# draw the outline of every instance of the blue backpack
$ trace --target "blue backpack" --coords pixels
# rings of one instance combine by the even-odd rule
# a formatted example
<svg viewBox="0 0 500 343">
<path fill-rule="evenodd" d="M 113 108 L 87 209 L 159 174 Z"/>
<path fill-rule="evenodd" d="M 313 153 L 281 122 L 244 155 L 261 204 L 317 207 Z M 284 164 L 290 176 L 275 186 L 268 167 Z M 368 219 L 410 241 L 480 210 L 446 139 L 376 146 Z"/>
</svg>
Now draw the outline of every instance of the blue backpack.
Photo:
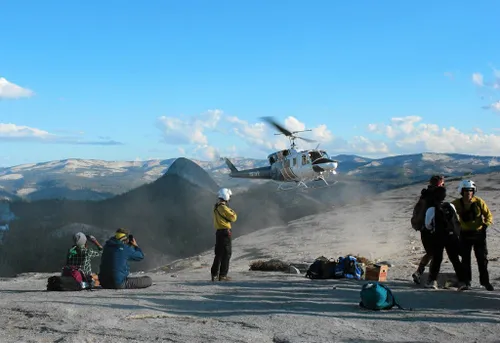
<svg viewBox="0 0 500 343">
<path fill-rule="evenodd" d="M 376 282 L 370 282 L 363 285 L 360 294 L 361 300 L 359 306 L 367 309 L 374 310 L 386 310 L 390 309 L 395 306 L 401 309 L 405 309 L 399 305 L 396 300 L 390 289 L 386 286 L 380 283 Z"/>
<path fill-rule="evenodd" d="M 342 278 L 344 277 L 349 279 L 353 279 L 360 280 L 364 273 L 363 269 L 361 267 L 357 261 L 356 257 L 349 255 L 345 257 L 339 257 L 335 269 L 335 278 Z"/>
</svg>

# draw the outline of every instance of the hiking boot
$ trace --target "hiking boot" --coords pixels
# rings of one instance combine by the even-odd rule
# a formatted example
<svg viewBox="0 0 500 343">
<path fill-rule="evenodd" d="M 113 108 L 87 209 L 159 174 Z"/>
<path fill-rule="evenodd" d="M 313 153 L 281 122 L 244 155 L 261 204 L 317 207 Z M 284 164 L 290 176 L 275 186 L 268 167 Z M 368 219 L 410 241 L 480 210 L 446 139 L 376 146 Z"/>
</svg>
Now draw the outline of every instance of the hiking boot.
<svg viewBox="0 0 500 343">
<path fill-rule="evenodd" d="M 489 283 L 488 283 L 484 285 L 483 285 L 486 289 L 486 290 L 490 291 L 494 291 L 494 287 Z"/>
<path fill-rule="evenodd" d="M 425 288 L 438 289 L 438 284 L 436 280 L 428 280 L 425 285 Z"/>
<path fill-rule="evenodd" d="M 457 290 L 458 291 L 470 290 L 471 288 L 470 284 L 462 282 L 461 281 L 458 285 Z"/>
<path fill-rule="evenodd" d="M 421 283 L 421 275 L 418 271 L 412 274 L 412 276 L 413 280 L 415 284 L 420 285 Z"/>
<path fill-rule="evenodd" d="M 211 281 L 214 282 L 217 280 L 217 275 L 212 275 L 211 277 Z"/>
<path fill-rule="evenodd" d="M 231 281 L 231 278 L 227 276 L 219 276 L 219 281 Z"/>
</svg>

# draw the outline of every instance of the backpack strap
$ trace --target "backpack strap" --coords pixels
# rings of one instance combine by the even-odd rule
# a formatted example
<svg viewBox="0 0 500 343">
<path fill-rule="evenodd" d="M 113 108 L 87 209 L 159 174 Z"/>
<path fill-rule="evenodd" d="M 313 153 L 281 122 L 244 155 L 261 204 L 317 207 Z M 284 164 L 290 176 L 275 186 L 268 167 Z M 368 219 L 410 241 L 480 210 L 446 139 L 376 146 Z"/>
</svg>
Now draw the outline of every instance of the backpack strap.
<svg viewBox="0 0 500 343">
<path fill-rule="evenodd" d="M 385 285 L 381 283 L 379 283 L 379 285 L 386 289 L 388 293 L 392 298 L 393 300 L 393 305 L 397 307 L 397 308 L 402 310 L 413 311 L 413 308 L 409 307 L 410 308 L 405 308 L 400 305 L 396 300 L 396 299 L 393 294 L 391 290 Z"/>
<path fill-rule="evenodd" d="M 228 219 L 219 212 L 218 208 L 221 204 L 222 203 L 217 203 L 214 208 L 214 213 L 216 213 L 224 220 L 229 223 L 230 223 L 230 220 Z"/>
</svg>

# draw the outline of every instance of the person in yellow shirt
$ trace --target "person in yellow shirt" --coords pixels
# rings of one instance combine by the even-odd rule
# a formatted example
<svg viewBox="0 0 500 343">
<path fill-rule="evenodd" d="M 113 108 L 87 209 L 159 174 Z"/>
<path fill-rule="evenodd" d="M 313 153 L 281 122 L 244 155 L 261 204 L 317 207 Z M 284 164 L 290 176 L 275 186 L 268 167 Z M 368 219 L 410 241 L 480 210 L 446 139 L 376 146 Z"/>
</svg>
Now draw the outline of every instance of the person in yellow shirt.
<svg viewBox="0 0 500 343">
<path fill-rule="evenodd" d="M 473 180 L 462 180 L 458 187 L 458 191 L 461 195 L 461 198 L 455 199 L 452 203 L 455 207 L 459 216 L 461 228 L 460 240 L 462 261 L 465 274 L 467 287 L 470 288 L 471 282 L 471 253 L 473 248 L 477 261 L 480 280 L 480 284 L 485 287 L 488 291 L 493 291 L 494 289 L 490 282 L 487 266 L 488 265 L 486 237 L 487 229 L 493 222 L 493 218 L 492 214 L 484 200 L 476 196 L 477 188 Z"/>
<path fill-rule="evenodd" d="M 216 232 L 215 255 L 211 269 L 211 280 L 214 281 L 218 278 L 219 281 L 229 281 L 230 279 L 227 275 L 228 273 L 230 260 L 232 252 L 232 244 L 231 240 L 232 232 L 232 228 L 231 223 L 237 221 L 237 215 L 234 210 L 229 207 L 228 203 L 232 194 L 231 189 L 223 188 L 218 191 L 218 200 L 213 209 L 213 224 Z"/>
</svg>

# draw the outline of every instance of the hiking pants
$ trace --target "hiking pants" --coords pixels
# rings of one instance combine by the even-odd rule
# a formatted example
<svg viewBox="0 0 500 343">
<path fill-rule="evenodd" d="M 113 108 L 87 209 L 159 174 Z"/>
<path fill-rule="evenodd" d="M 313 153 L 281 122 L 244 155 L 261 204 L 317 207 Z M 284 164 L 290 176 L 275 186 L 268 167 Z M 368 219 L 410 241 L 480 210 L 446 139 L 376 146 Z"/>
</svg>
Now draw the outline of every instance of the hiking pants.
<svg viewBox="0 0 500 343">
<path fill-rule="evenodd" d="M 222 277 L 227 276 L 229 267 L 229 264 L 232 252 L 231 234 L 230 230 L 224 229 L 216 229 L 216 234 L 215 255 L 211 269 L 211 275 L 217 277 L 217 276 Z"/>
<path fill-rule="evenodd" d="M 152 281 L 151 277 L 147 276 L 142 276 L 140 277 L 127 277 L 123 288 L 127 289 L 131 289 L 146 288 L 151 286 L 152 285 Z"/>
<path fill-rule="evenodd" d="M 472 279 L 471 266 L 471 253 L 473 248 L 476 257 L 479 273 L 480 285 L 486 285 L 490 283 L 489 276 L 487 267 L 488 263 L 488 259 L 487 257 L 488 253 L 486 239 L 486 231 L 470 233 L 464 234 L 462 231 L 461 242 L 461 249 L 462 263 L 464 267 L 465 275 L 465 281 L 470 283 Z"/>
<path fill-rule="evenodd" d="M 142 276 L 140 277 L 127 277 L 124 283 L 120 285 L 115 284 L 113 281 L 108 282 L 105 280 L 100 280 L 101 282 L 101 286 L 106 289 L 131 289 L 146 288 L 151 286 L 152 285 L 152 281 L 151 277 L 147 276 Z"/>
<path fill-rule="evenodd" d="M 464 269 L 459 257 L 460 249 L 460 242 L 457 236 L 451 235 L 436 233 L 433 243 L 433 259 L 430 268 L 428 280 L 436 281 L 439 273 L 441 264 L 443 259 L 443 253 L 445 248 L 447 253 L 449 259 L 453 266 L 454 270 L 459 282 L 465 282 L 465 274 Z"/>
<path fill-rule="evenodd" d="M 421 241 L 423 245 L 425 252 L 424 256 L 422 257 L 418 267 L 417 271 L 419 274 L 423 274 L 425 270 L 425 268 L 429 263 L 430 262 L 432 267 L 432 256 L 434 249 L 433 245 L 434 237 L 432 233 L 425 229 L 421 229 Z"/>
</svg>

